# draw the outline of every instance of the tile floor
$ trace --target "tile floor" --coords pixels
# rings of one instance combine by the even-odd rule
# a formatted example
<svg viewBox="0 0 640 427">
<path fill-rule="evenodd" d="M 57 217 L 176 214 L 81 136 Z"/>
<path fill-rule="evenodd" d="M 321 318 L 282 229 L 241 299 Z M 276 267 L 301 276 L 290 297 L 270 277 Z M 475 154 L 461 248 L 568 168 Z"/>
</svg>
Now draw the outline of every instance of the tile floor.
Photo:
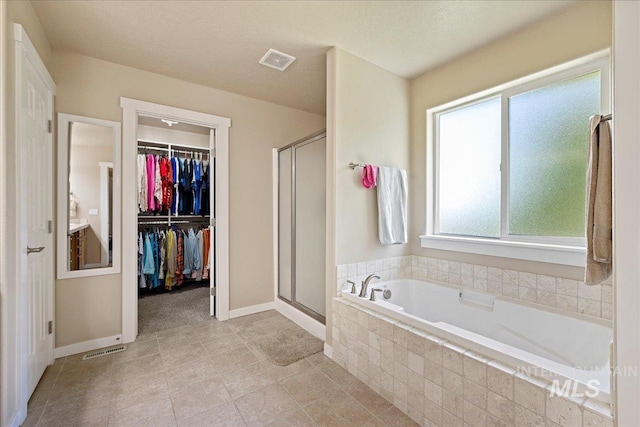
<svg viewBox="0 0 640 427">
<path fill-rule="evenodd" d="M 249 347 L 234 331 L 234 327 L 245 322 L 280 314 L 272 311 L 223 322 L 210 320 L 142 336 L 124 352 L 83 361 L 80 355 L 59 359 L 48 368 L 30 400 L 28 414 L 24 426 L 262 426 L 413 426 L 417 424 L 353 376 L 319 352 L 285 367 L 273 365 L 256 350 Z"/>
</svg>

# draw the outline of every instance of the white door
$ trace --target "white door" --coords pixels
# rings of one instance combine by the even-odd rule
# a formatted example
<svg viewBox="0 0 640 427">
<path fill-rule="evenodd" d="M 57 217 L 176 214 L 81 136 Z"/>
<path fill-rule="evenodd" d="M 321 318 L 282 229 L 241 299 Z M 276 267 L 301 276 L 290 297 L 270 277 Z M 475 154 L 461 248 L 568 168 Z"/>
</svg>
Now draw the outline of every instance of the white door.
<svg viewBox="0 0 640 427">
<path fill-rule="evenodd" d="M 22 266 L 21 273 L 22 318 L 26 321 L 23 332 L 23 359 L 26 363 L 26 392 L 30 397 L 48 364 L 52 362 L 53 336 L 49 328 L 49 321 L 52 321 L 54 244 L 52 240 L 53 198 L 53 149 L 49 123 L 52 118 L 52 91 L 38 73 L 26 52 L 22 58 L 20 70 L 20 88 L 21 106 L 20 117 L 19 162 L 21 231 Z"/>
<path fill-rule="evenodd" d="M 210 268 L 209 272 L 210 288 L 210 316 L 214 317 L 217 315 L 216 310 L 216 279 L 217 275 L 216 266 L 217 266 L 216 259 L 215 234 L 216 233 L 215 222 L 215 191 L 216 187 L 215 174 L 215 129 L 210 129 L 210 145 L 209 168 L 209 202 L 211 222 L 209 228 L 210 232 L 209 255 L 209 261 L 208 261 Z"/>
</svg>

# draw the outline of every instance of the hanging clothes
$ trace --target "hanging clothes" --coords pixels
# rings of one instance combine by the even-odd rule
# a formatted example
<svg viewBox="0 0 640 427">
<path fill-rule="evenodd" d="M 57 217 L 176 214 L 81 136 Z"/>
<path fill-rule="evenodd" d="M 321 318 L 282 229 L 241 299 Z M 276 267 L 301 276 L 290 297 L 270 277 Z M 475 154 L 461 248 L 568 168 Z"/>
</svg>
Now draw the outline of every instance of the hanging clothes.
<svg viewBox="0 0 640 427">
<path fill-rule="evenodd" d="M 146 160 L 146 156 L 143 154 L 137 154 L 137 199 L 140 212 L 146 212 L 148 208 L 147 191 L 147 181 Z"/>
<path fill-rule="evenodd" d="M 147 167 L 146 171 L 147 181 L 147 202 L 148 200 L 147 210 L 152 212 L 155 211 L 155 202 L 154 198 L 155 186 L 155 160 L 153 154 L 148 154 L 146 158 Z"/>
</svg>

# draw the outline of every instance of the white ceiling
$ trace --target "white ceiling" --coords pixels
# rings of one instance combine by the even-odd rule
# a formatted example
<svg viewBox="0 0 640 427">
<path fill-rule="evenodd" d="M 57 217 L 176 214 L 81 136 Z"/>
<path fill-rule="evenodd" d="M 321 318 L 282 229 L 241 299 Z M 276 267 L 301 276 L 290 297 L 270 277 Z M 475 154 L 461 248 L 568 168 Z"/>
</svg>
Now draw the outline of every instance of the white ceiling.
<svg viewBox="0 0 640 427">
<path fill-rule="evenodd" d="M 77 1 L 33 1 L 33 5 L 53 48 L 70 51 L 315 113 L 325 114 L 325 53 L 331 46 L 337 46 L 403 77 L 411 78 L 566 7 L 575 0 L 419 1 Z M 270 47 L 298 58 L 284 73 L 262 66 L 257 63 Z"/>
</svg>

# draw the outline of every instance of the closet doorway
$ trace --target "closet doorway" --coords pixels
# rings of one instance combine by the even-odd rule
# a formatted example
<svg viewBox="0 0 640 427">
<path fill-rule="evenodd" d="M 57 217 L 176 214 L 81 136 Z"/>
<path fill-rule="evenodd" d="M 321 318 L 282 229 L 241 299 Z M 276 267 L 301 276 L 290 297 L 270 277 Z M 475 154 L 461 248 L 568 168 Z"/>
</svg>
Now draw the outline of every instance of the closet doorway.
<svg viewBox="0 0 640 427">
<path fill-rule="evenodd" d="M 123 236 L 136 236 L 129 241 L 123 240 L 123 342 L 133 342 L 138 335 L 176 327 L 216 317 L 222 321 L 228 318 L 229 293 L 228 268 L 228 137 L 229 119 L 125 98 L 120 99 L 124 111 L 123 130 L 124 147 L 123 156 L 123 182 L 131 182 L 123 190 Z"/>
</svg>

